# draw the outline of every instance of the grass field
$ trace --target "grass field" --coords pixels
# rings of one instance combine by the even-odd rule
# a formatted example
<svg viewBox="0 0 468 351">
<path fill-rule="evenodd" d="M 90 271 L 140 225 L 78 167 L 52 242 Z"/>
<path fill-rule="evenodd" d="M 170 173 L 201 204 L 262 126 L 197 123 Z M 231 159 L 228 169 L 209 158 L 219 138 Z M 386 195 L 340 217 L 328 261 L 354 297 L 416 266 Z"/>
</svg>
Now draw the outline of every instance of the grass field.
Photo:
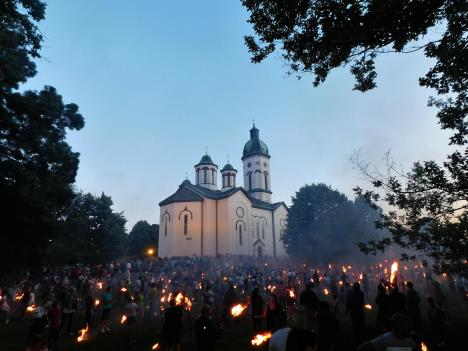
<svg viewBox="0 0 468 351">
<path fill-rule="evenodd" d="M 123 313 L 115 308 L 111 322 L 111 332 L 102 334 L 97 331 L 97 325 L 92 325 L 84 342 L 76 343 L 76 336 L 62 335 L 59 340 L 59 350 L 78 351 L 84 350 L 95 351 L 138 351 L 151 350 L 151 346 L 157 341 L 157 337 L 162 324 L 160 319 L 145 320 L 136 326 L 134 334 L 131 336 L 125 326 L 118 323 Z M 250 345 L 250 339 L 252 335 L 250 320 L 248 315 L 226 326 L 223 334 L 217 345 L 217 350 L 224 351 L 238 351 L 255 349 Z M 0 350 L 11 351 L 24 351 L 27 336 L 32 319 L 29 315 L 25 320 L 12 320 L 9 324 L 0 326 Z M 468 311 L 467 304 L 461 298 L 455 297 L 450 302 L 450 308 L 451 322 L 454 327 L 453 337 L 458 342 L 463 342 L 468 334 Z M 199 306 L 195 306 L 190 315 L 186 313 L 184 321 L 183 350 L 195 350 L 191 329 L 198 315 Z M 345 314 L 342 304 L 339 308 L 338 318 L 341 324 L 342 330 L 341 350 L 351 350 L 350 325 L 349 316 Z M 375 309 L 366 312 L 366 324 L 370 326 L 375 325 Z M 78 315 L 73 319 L 77 330 L 82 317 Z M 430 344 L 429 351 L 444 350 L 444 348 L 438 348 Z M 291 323 L 300 326 L 300 317 L 294 319 Z M 421 309 L 425 319 L 425 305 Z M 466 348 L 462 347 L 449 350 L 462 350 Z M 258 347 L 254 350 L 266 349 Z M 431 335 L 425 335 L 429 340 Z"/>
</svg>

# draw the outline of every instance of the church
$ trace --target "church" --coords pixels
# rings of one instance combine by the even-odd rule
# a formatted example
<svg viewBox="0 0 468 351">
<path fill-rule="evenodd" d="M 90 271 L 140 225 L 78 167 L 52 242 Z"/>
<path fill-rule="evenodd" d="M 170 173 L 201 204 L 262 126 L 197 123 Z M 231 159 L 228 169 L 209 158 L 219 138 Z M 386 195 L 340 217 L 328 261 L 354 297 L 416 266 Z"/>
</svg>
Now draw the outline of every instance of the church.
<svg viewBox="0 0 468 351">
<path fill-rule="evenodd" d="M 218 188 L 218 167 L 207 153 L 195 166 L 195 184 L 186 179 L 182 182 L 176 192 L 160 202 L 160 224 L 158 257 L 190 256 L 211 256 L 228 254 L 257 256 L 284 257 L 286 253 L 280 239 L 286 228 L 286 224 L 288 209 L 284 202 L 271 203 L 271 191 L 270 156 L 267 145 L 259 138 L 259 131 L 254 124 L 250 132 L 250 138 L 244 146 L 242 158 L 244 187 L 236 185 L 237 170 L 228 162 L 221 170 L 221 189 Z"/>
</svg>

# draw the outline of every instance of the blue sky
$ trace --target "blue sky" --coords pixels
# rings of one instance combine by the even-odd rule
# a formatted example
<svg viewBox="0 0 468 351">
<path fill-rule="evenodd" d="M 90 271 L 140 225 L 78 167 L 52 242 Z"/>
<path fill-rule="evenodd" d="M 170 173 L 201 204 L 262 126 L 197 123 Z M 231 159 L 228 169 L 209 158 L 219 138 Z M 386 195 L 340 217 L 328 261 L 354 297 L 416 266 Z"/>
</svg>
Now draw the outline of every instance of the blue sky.
<svg viewBox="0 0 468 351">
<path fill-rule="evenodd" d="M 49 0 L 45 21 L 39 24 L 45 40 L 37 75 L 23 87 L 40 90 L 45 84 L 55 86 L 66 101 L 78 104 L 87 124 L 82 131 L 69 133 L 68 141 L 81 155 L 77 183 L 77 189 L 98 194 L 103 191 L 114 199 L 114 210 L 125 212 L 129 228 L 141 218 L 157 224 L 159 215 L 158 202 L 175 191 L 187 174 L 193 182 L 193 165 L 199 161 L 206 147 L 213 160 L 222 168 L 229 154 L 232 165 L 242 171 L 241 155 L 244 143 L 248 140 L 253 117 L 270 151 L 273 200 L 289 203 L 292 195 L 304 184 L 324 182 L 352 197 L 352 187 L 366 182 L 348 160 L 357 149 L 369 161 L 383 169 L 383 156 L 390 148 L 394 158 L 407 169 L 414 160 L 441 160 L 447 152 L 447 134 L 440 130 L 433 109 L 426 107 L 427 98 L 434 93 L 418 86 L 418 78 L 426 72 L 431 63 L 420 53 L 382 56 L 377 60 L 378 88 L 365 94 L 352 91 L 353 81 L 347 68 L 334 71 L 325 84 L 314 89 L 309 76 L 299 80 L 285 75 L 286 68 L 277 53 L 261 64 L 253 65 L 242 38 L 251 32 L 247 14 L 239 0 L 213 0 L 197 1 Z"/>
</svg>

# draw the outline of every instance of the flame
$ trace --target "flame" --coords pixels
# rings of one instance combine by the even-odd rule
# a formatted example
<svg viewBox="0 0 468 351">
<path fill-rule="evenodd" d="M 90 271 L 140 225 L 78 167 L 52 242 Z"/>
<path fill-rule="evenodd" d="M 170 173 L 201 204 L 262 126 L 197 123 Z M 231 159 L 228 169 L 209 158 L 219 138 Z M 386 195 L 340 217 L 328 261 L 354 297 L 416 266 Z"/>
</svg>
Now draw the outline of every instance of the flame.
<svg viewBox="0 0 468 351">
<path fill-rule="evenodd" d="M 124 314 L 121 319 L 120 323 L 123 324 L 126 322 L 127 318 L 126 314 L 125 316 Z"/>
<path fill-rule="evenodd" d="M 26 310 L 26 311 L 31 313 L 34 312 L 35 308 L 36 310 L 36 305 L 32 304 L 32 305 L 27 307 Z"/>
<path fill-rule="evenodd" d="M 147 250 L 147 254 L 149 255 L 153 255 L 154 253 L 154 249 L 151 248 Z"/>
<path fill-rule="evenodd" d="M 20 294 L 17 294 L 15 298 L 16 301 L 20 301 L 24 296 L 24 293 Z"/>
<path fill-rule="evenodd" d="M 323 291 L 325 295 L 328 295 L 329 293 L 328 289 L 326 287 Z"/>
<path fill-rule="evenodd" d="M 242 315 L 245 311 L 248 305 L 238 304 L 231 308 L 230 312 L 233 317 L 238 317 Z"/>
<path fill-rule="evenodd" d="M 328 264 L 328 268 L 331 269 L 332 268 L 331 264 Z"/>
<path fill-rule="evenodd" d="M 343 285 L 343 281 L 339 281 L 339 284 L 340 286 Z"/>
<path fill-rule="evenodd" d="M 265 333 L 258 334 L 253 337 L 251 341 L 251 344 L 254 346 L 259 346 L 266 342 L 267 340 L 271 338 L 272 334 L 273 333 L 267 332 L 263 332 Z"/>
<path fill-rule="evenodd" d="M 87 326 L 83 329 L 79 330 L 79 334 L 80 334 L 77 338 L 77 342 L 81 342 L 83 341 L 86 334 L 88 330 L 88 325 L 85 325 Z"/>
<path fill-rule="evenodd" d="M 368 304 L 365 304 L 364 307 L 369 310 L 371 310 L 372 309 L 372 305 Z"/>
<path fill-rule="evenodd" d="M 421 350 L 424 351 L 429 351 L 429 350 L 425 343 L 423 342 L 421 342 Z"/>
<path fill-rule="evenodd" d="M 95 302 L 95 306 L 98 306 L 100 304 L 100 300 L 98 299 L 96 299 Z"/>
<path fill-rule="evenodd" d="M 102 282 L 99 282 L 97 283 L 98 289 L 102 290 L 103 289 L 103 285 Z"/>
<path fill-rule="evenodd" d="M 347 271 L 345 267 L 343 265 L 342 268 L 343 273 L 346 273 Z"/>
<path fill-rule="evenodd" d="M 127 292 L 127 288 L 124 287 L 119 290 L 122 292 Z"/>
<path fill-rule="evenodd" d="M 159 343 L 155 343 L 152 347 L 151 349 L 154 350 L 158 350 L 159 348 Z"/>
<path fill-rule="evenodd" d="M 391 270 L 390 282 L 395 285 L 396 281 L 396 274 L 398 270 L 398 263 L 399 262 L 395 261 L 392 263 Z"/>
<path fill-rule="evenodd" d="M 363 278 L 363 273 L 361 273 L 359 277 L 359 280 L 362 280 Z"/>
<path fill-rule="evenodd" d="M 295 299 L 296 297 L 295 292 L 291 289 L 289 289 L 288 294 L 289 292 L 289 296 L 291 299 Z"/>
<path fill-rule="evenodd" d="M 180 292 L 175 296 L 176 305 L 182 306 L 187 310 L 191 310 L 192 306 L 192 303 L 189 298 Z M 171 295 L 170 293 L 168 300 L 170 300 Z"/>
</svg>

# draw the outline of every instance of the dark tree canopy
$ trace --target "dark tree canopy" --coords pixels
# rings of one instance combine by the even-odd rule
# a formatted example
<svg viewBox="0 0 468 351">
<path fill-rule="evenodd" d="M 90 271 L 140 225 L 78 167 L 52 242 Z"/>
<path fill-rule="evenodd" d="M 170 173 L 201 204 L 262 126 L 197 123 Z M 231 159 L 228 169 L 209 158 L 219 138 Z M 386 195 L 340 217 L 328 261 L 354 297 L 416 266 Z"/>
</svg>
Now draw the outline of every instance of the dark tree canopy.
<svg viewBox="0 0 468 351">
<path fill-rule="evenodd" d="M 42 37 L 36 24 L 44 18 L 45 2 L 36 0 L 8 0 L 0 2 L 0 192 L 3 203 L 0 219 L 2 226 L 0 245 L 4 249 L 0 258 L 0 271 L 27 265 L 32 266 L 39 263 L 47 243 L 56 233 L 58 220 L 74 197 L 73 186 L 78 168 L 79 154 L 72 151 L 65 139 L 68 130 L 80 130 L 84 125 L 83 117 L 78 113 L 78 106 L 74 104 L 64 104 L 61 97 L 53 87 L 46 86 L 43 90 L 21 92 L 17 90 L 23 82 L 36 74 L 34 59 L 39 59 Z"/>
<path fill-rule="evenodd" d="M 48 255 L 49 261 L 57 263 L 103 263 L 121 256 L 125 253 L 127 238 L 125 227 L 126 220 L 122 213 L 117 213 L 112 210 L 112 199 L 104 194 L 97 196 L 90 194 L 77 193 L 70 207 L 67 209 L 59 223 L 59 233 L 50 245 Z"/>
<path fill-rule="evenodd" d="M 343 194 L 324 184 L 314 184 L 301 187 L 293 198 L 288 217 L 288 224 L 282 240 L 289 254 L 301 259 L 325 263 L 343 261 L 352 256 L 358 256 L 359 250 L 357 246 L 358 241 L 376 239 L 379 234 L 374 225 L 374 221 L 378 218 L 379 213 L 370 207 L 363 199 L 357 198 L 352 202 Z"/>
<path fill-rule="evenodd" d="M 348 66 L 356 81 L 354 89 L 364 91 L 375 88 L 376 71 L 375 58 L 379 55 L 390 53 L 406 53 L 423 50 L 426 57 L 431 59 L 434 64 L 419 82 L 421 86 L 433 89 L 439 97 L 429 99 L 429 105 L 438 108 L 437 116 L 441 128 L 452 132 L 449 143 L 454 146 L 454 150 L 442 165 L 432 161 L 416 162 L 408 172 L 395 169 L 393 161 L 387 164 L 387 175 L 369 173 L 369 165 L 356 157 L 353 162 L 372 182 L 374 190 L 355 189 L 357 194 L 365 198 L 373 206 L 385 204 L 390 210 L 382 215 L 376 225 L 388 228 L 390 236 L 384 239 L 361 244 L 362 251 L 374 253 L 396 243 L 410 251 L 402 258 L 415 257 L 414 251 L 432 258 L 436 269 L 452 272 L 466 272 L 468 268 L 468 152 L 466 147 L 468 131 L 468 2 L 464 0 L 377 1 L 289 0 L 241 0 L 249 12 L 255 35 L 245 37 L 245 42 L 252 55 L 252 61 L 258 64 L 277 49 L 290 69 L 289 73 L 300 77 L 305 74 L 312 74 L 315 87 L 323 82 L 334 68 Z"/>
<path fill-rule="evenodd" d="M 438 94 L 447 98 L 443 100 L 431 100 L 439 109 L 438 117 L 442 128 L 455 130 L 450 142 L 457 144 L 466 144 L 467 123 L 466 118 L 467 109 L 468 58 L 468 6 L 465 0 L 402 1 L 348 0 L 344 1 L 324 0 L 311 1 L 307 0 L 241 0 L 250 13 L 250 20 L 256 35 L 244 37 L 254 63 L 259 63 L 276 50 L 280 50 L 282 57 L 289 67 L 290 73 L 300 76 L 305 73 L 313 75 L 315 87 L 325 81 L 330 71 L 341 66 L 349 66 L 356 80 L 355 90 L 366 91 L 375 87 L 376 70 L 374 60 L 378 55 L 389 52 L 402 53 L 423 49 L 426 56 L 434 60 L 435 64 L 424 77 L 420 78 L 420 85 L 435 89 Z"/>
<path fill-rule="evenodd" d="M 155 224 L 149 224 L 146 220 L 141 220 L 136 223 L 133 227 L 129 234 L 128 241 L 128 249 L 130 255 L 144 255 L 149 248 L 156 249 L 158 248 L 159 225 Z"/>
</svg>

